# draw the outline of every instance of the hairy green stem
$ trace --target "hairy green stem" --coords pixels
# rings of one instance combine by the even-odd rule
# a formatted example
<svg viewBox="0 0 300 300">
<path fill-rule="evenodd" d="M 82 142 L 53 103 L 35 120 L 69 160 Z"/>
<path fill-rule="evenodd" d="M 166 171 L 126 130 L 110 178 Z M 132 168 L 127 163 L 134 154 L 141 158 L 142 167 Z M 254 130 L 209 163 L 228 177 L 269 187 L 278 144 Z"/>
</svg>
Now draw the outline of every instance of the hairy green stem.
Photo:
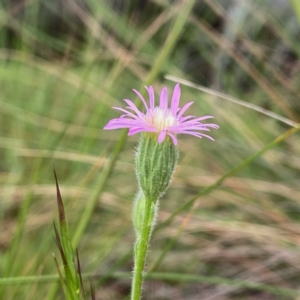
<svg viewBox="0 0 300 300">
<path fill-rule="evenodd" d="M 142 287 L 144 275 L 144 270 L 149 242 L 151 235 L 152 228 L 155 215 L 155 203 L 150 199 L 146 199 L 145 203 L 144 218 L 143 223 L 140 234 L 137 237 L 136 243 L 134 247 L 134 252 L 135 250 L 134 256 L 135 258 L 133 275 L 131 296 L 131 300 L 140 300 L 141 298 Z"/>
</svg>

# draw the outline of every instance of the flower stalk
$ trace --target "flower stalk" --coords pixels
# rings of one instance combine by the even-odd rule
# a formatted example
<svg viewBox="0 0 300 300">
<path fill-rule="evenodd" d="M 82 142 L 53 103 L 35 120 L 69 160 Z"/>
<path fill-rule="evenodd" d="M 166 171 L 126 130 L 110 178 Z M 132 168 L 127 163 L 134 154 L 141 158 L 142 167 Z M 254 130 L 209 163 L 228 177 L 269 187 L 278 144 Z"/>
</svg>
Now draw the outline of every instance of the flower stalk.
<svg viewBox="0 0 300 300">
<path fill-rule="evenodd" d="M 194 136 L 200 138 L 204 137 L 213 140 L 212 136 L 202 133 L 210 131 L 211 128 L 217 129 L 219 125 L 201 122 L 214 117 L 208 115 L 200 117 L 196 117 L 191 115 L 184 116 L 185 111 L 194 103 L 190 102 L 181 107 L 179 106 L 181 92 L 179 84 L 175 84 L 170 105 L 170 107 L 168 101 L 168 93 L 166 87 L 161 90 L 160 97 L 159 106 L 155 106 L 155 97 L 153 87 L 146 87 L 149 95 L 149 104 L 138 91 L 134 91 L 144 104 L 145 112 L 140 111 L 137 107 L 131 100 L 123 99 L 127 105 L 126 109 L 118 107 L 113 108 L 123 113 L 120 117 L 110 120 L 103 129 L 110 130 L 125 128 L 129 128 L 128 135 L 133 135 L 137 133 L 142 133 L 137 149 L 136 158 L 136 172 L 139 188 L 139 190 L 135 198 L 132 217 L 134 227 L 136 234 L 136 241 L 134 247 L 134 265 L 131 296 L 131 300 L 141 300 L 142 288 L 147 252 L 152 231 L 154 227 L 155 223 L 159 200 L 166 191 L 170 184 L 178 160 L 177 139 L 177 134 L 185 134 Z"/>
<path fill-rule="evenodd" d="M 137 300 L 141 299 L 142 287 L 144 275 L 144 271 L 146 260 L 147 252 L 152 231 L 155 222 L 156 208 L 156 203 L 149 199 L 143 199 L 143 194 L 142 197 L 135 200 L 142 201 L 144 205 L 143 209 L 140 205 L 137 207 L 139 208 L 135 213 L 134 217 L 140 213 L 142 208 L 142 218 L 140 218 L 140 222 L 136 222 L 135 227 L 137 235 L 136 242 L 134 246 L 134 265 L 132 285 L 131 296 L 131 300 Z M 139 192 L 140 196 L 142 194 Z"/>
<path fill-rule="evenodd" d="M 158 143 L 156 135 L 144 133 L 141 136 L 136 155 L 136 173 L 139 186 L 139 191 L 135 199 L 133 211 L 133 223 L 136 234 L 136 242 L 134 248 L 134 265 L 131 300 L 139 300 L 141 297 L 142 288 L 147 252 L 152 230 L 154 228 L 159 199 L 166 191 L 171 181 L 178 158 L 178 151 L 171 138 L 166 138 L 162 143 Z"/>
</svg>

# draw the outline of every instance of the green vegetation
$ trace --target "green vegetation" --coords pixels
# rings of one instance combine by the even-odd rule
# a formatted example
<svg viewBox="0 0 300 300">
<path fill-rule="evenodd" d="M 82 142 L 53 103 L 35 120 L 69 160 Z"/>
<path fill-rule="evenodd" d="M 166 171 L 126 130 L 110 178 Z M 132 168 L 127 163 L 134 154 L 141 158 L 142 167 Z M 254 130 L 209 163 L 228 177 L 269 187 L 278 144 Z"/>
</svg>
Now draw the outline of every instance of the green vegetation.
<svg viewBox="0 0 300 300">
<path fill-rule="evenodd" d="M 131 89 L 143 90 L 143 85 L 153 85 L 156 92 L 164 86 L 174 87 L 172 76 L 177 77 L 182 89 L 181 104 L 194 100 L 195 115 L 212 114 L 220 128 L 212 132 L 215 142 L 183 136 L 179 138 L 180 159 L 171 187 L 161 200 L 157 225 L 153 233 L 147 266 L 148 273 L 144 286 L 143 299 L 296 299 L 300 297 L 299 284 L 300 277 L 299 266 L 300 200 L 299 179 L 300 175 L 299 96 L 300 15 L 298 2 L 290 0 L 180 1 L 150 0 L 142 7 L 138 1 L 108 1 L 86 0 L 86 7 L 76 0 L 63 2 L 38 0 L 18 2 L 5 0 L 0 3 L 0 249 L 0 299 L 64 299 L 52 253 L 59 258 L 59 251 L 55 243 L 53 221 L 58 219 L 55 180 L 52 172 L 55 167 L 72 238 L 73 249 L 78 249 L 86 298 L 91 300 L 89 277 L 93 283 L 96 299 L 129 299 L 132 265 L 132 247 L 135 239 L 131 221 L 133 198 L 137 190 L 134 168 L 134 153 L 138 136 L 127 137 L 127 131 L 102 131 L 109 119 L 118 115 L 110 107 L 122 105 L 124 97 L 138 102 Z"/>
</svg>

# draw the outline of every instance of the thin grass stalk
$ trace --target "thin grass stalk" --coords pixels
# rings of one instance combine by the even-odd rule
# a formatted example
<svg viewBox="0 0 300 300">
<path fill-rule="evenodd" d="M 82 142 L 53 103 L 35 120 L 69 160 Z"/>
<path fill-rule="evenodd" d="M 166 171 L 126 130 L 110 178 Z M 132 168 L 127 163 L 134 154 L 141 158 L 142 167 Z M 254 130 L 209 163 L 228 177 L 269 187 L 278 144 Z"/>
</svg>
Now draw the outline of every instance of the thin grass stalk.
<svg viewBox="0 0 300 300">
<path fill-rule="evenodd" d="M 290 0 L 291 4 L 292 7 L 298 20 L 300 26 L 300 2 L 297 0 Z"/>
<path fill-rule="evenodd" d="M 168 80 L 185 85 L 206 93 L 217 97 L 236 104 L 250 109 L 258 112 L 272 118 L 277 120 L 283 123 L 293 127 L 297 127 L 297 122 L 295 122 L 289 119 L 275 113 L 269 110 L 263 108 L 254 104 L 244 101 L 223 93 L 214 90 L 194 83 L 190 81 L 184 79 L 169 75 L 165 75 L 165 78 Z"/>
<path fill-rule="evenodd" d="M 145 85 L 150 85 L 155 79 L 167 60 L 171 52 L 174 48 L 176 42 L 183 29 L 184 25 L 188 19 L 190 13 L 194 5 L 195 0 L 189 0 L 185 1 L 178 1 L 178 3 L 182 3 L 182 10 L 178 14 L 173 26 L 163 46 L 161 51 L 154 64 L 145 81 Z"/>
</svg>

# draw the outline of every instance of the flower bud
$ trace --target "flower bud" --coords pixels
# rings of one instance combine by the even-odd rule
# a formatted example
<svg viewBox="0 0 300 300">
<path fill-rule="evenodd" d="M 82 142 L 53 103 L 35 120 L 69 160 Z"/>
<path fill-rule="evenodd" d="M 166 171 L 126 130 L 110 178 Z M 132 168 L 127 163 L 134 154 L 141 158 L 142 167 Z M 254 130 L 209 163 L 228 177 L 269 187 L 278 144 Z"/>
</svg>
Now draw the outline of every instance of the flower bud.
<svg viewBox="0 0 300 300">
<path fill-rule="evenodd" d="M 171 181 L 172 177 L 178 158 L 178 150 L 169 137 L 165 138 L 162 143 L 158 143 L 156 134 L 150 133 L 142 133 L 137 149 L 136 158 L 136 173 L 138 182 L 147 200 L 149 199 L 155 202 L 165 193 Z"/>
</svg>

